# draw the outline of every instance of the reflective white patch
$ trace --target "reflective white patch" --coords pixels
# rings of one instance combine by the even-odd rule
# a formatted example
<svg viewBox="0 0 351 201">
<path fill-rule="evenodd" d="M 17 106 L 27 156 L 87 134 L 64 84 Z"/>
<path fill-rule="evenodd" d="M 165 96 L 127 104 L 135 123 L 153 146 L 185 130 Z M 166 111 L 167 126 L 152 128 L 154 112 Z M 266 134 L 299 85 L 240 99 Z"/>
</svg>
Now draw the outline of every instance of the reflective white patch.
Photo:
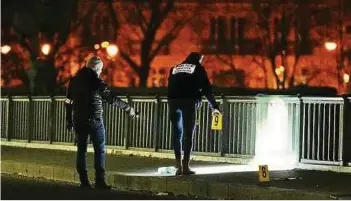
<svg viewBox="0 0 351 201">
<path fill-rule="evenodd" d="M 65 103 L 69 104 L 73 104 L 73 100 L 67 99 L 66 98 Z"/>
<path fill-rule="evenodd" d="M 196 65 L 190 64 L 182 64 L 175 66 L 173 69 L 172 73 L 173 75 L 179 73 L 184 73 L 193 74 L 195 70 Z"/>
</svg>

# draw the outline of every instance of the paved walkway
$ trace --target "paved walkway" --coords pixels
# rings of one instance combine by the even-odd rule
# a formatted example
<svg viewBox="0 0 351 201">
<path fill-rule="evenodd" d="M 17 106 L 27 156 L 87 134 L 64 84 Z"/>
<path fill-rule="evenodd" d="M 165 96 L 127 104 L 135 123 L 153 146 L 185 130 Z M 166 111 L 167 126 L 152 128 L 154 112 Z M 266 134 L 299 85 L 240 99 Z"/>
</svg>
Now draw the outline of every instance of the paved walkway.
<svg viewBox="0 0 351 201">
<path fill-rule="evenodd" d="M 1 174 L 1 199 L 4 200 L 185 200 L 190 198 L 185 197 L 161 195 L 156 195 L 151 193 L 143 192 L 128 192 L 115 190 L 105 191 L 107 190 L 87 189 L 83 189 L 77 188 L 77 185 L 68 182 L 56 181 L 49 180 L 38 178 L 32 178 L 21 176 L 15 175 Z"/>
<path fill-rule="evenodd" d="M 317 171 L 296 169 L 290 170 L 270 171 L 271 181 L 263 184 L 258 182 L 256 167 L 220 163 L 195 161 L 192 166 L 200 174 L 191 176 L 180 176 L 176 177 L 169 174 L 160 174 L 157 172 L 158 168 L 173 165 L 173 159 L 163 159 L 148 157 L 143 157 L 132 155 L 107 155 L 106 162 L 108 173 L 108 180 L 115 188 L 127 190 L 139 190 L 157 192 L 169 192 L 174 194 L 215 199 L 351 199 L 351 174 L 326 171 Z M 53 179 L 77 182 L 77 176 L 74 169 L 75 163 L 75 152 L 68 151 L 11 147 L 5 146 L 1 146 L 1 160 L 2 172 L 11 173 L 19 173 L 26 176 L 43 177 Z M 93 155 L 89 152 L 88 157 L 89 170 L 93 168 Z M 93 171 L 90 171 L 91 178 L 93 178 Z M 216 175 L 215 172 L 222 172 Z"/>
</svg>

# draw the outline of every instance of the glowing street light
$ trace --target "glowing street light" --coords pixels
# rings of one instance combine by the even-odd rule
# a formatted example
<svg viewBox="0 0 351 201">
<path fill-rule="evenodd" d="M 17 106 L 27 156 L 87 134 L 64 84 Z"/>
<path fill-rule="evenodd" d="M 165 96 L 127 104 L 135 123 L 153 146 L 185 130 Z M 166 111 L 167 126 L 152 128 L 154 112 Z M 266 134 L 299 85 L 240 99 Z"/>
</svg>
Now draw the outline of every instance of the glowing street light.
<svg viewBox="0 0 351 201">
<path fill-rule="evenodd" d="M 325 42 L 325 44 L 324 45 L 327 50 L 332 51 L 336 49 L 337 45 L 335 42 Z"/>
<path fill-rule="evenodd" d="M 107 52 L 110 57 L 112 57 L 116 56 L 119 50 L 117 46 L 113 44 L 109 45 L 106 49 Z"/>
<path fill-rule="evenodd" d="M 1 46 L 1 53 L 6 55 L 7 54 L 10 52 L 11 48 L 9 45 L 5 45 Z"/>
<path fill-rule="evenodd" d="M 101 47 L 103 48 L 107 48 L 109 46 L 109 42 L 107 41 L 105 41 L 101 43 Z"/>
<path fill-rule="evenodd" d="M 44 55 L 48 55 L 50 53 L 51 47 L 50 45 L 46 43 L 47 44 L 42 45 L 41 50 Z"/>
<path fill-rule="evenodd" d="M 281 66 L 277 68 L 276 67 L 275 72 L 278 76 L 279 75 L 285 71 L 285 70 L 284 66 Z"/>
<path fill-rule="evenodd" d="M 349 83 L 350 79 L 350 75 L 346 73 L 344 73 L 343 78 L 344 83 Z"/>
<path fill-rule="evenodd" d="M 96 50 L 100 48 L 100 45 L 99 44 L 95 44 L 94 47 Z"/>
</svg>

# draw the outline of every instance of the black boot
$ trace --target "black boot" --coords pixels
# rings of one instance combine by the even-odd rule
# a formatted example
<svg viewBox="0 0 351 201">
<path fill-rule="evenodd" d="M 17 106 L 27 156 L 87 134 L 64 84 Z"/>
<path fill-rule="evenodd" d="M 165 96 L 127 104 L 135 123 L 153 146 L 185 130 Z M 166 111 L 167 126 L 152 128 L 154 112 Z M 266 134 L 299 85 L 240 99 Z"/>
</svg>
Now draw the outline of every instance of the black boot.
<svg viewBox="0 0 351 201">
<path fill-rule="evenodd" d="M 106 190 L 110 190 L 112 187 L 111 186 L 106 184 L 106 182 L 102 181 L 104 182 L 96 182 L 95 185 L 96 190 L 97 189 Z"/>
<path fill-rule="evenodd" d="M 103 173 L 96 173 L 95 187 L 96 189 L 109 190 L 111 189 L 111 186 L 106 184 L 105 179 L 105 174 Z"/>
<path fill-rule="evenodd" d="M 191 170 L 189 166 L 190 159 L 184 159 L 182 165 L 182 174 L 185 175 L 192 175 L 196 174 L 196 172 Z"/>
<path fill-rule="evenodd" d="M 176 169 L 177 169 L 175 174 L 176 176 L 181 175 L 182 175 L 182 160 L 180 159 L 176 159 Z"/>
<path fill-rule="evenodd" d="M 92 189 L 92 186 L 89 181 L 88 176 L 87 174 L 81 174 L 79 175 L 80 181 L 80 188 L 88 189 Z"/>
</svg>

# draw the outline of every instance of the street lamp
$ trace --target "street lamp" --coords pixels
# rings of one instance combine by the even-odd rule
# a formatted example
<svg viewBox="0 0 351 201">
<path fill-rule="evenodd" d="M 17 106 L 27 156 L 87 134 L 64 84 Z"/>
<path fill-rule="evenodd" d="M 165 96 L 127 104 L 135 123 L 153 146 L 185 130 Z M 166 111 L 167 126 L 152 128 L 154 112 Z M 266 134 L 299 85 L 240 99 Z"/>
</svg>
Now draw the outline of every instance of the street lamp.
<svg viewBox="0 0 351 201">
<path fill-rule="evenodd" d="M 50 52 L 51 48 L 50 44 L 46 44 L 48 43 L 44 44 L 43 44 L 41 48 L 41 50 L 44 55 L 48 55 Z"/>
<path fill-rule="evenodd" d="M 350 75 L 346 73 L 344 73 L 343 78 L 344 83 L 349 83 L 350 79 Z"/>
<path fill-rule="evenodd" d="M 109 46 L 109 42 L 107 41 L 105 41 L 101 43 L 101 47 L 103 48 L 107 48 Z"/>
<path fill-rule="evenodd" d="M 96 50 L 100 48 L 100 45 L 99 44 L 95 44 L 94 46 L 94 50 L 95 48 Z"/>
<path fill-rule="evenodd" d="M 337 45 L 335 42 L 325 42 L 325 44 L 324 45 L 327 50 L 332 51 L 336 49 Z"/>
<path fill-rule="evenodd" d="M 111 45 L 108 45 L 106 49 L 107 53 L 110 57 L 112 57 L 116 56 L 119 50 L 117 46 L 113 44 L 109 44 Z"/>
<path fill-rule="evenodd" d="M 9 45 L 5 45 L 1 46 L 1 53 L 6 55 L 7 54 L 10 52 L 11 48 Z"/>
</svg>

